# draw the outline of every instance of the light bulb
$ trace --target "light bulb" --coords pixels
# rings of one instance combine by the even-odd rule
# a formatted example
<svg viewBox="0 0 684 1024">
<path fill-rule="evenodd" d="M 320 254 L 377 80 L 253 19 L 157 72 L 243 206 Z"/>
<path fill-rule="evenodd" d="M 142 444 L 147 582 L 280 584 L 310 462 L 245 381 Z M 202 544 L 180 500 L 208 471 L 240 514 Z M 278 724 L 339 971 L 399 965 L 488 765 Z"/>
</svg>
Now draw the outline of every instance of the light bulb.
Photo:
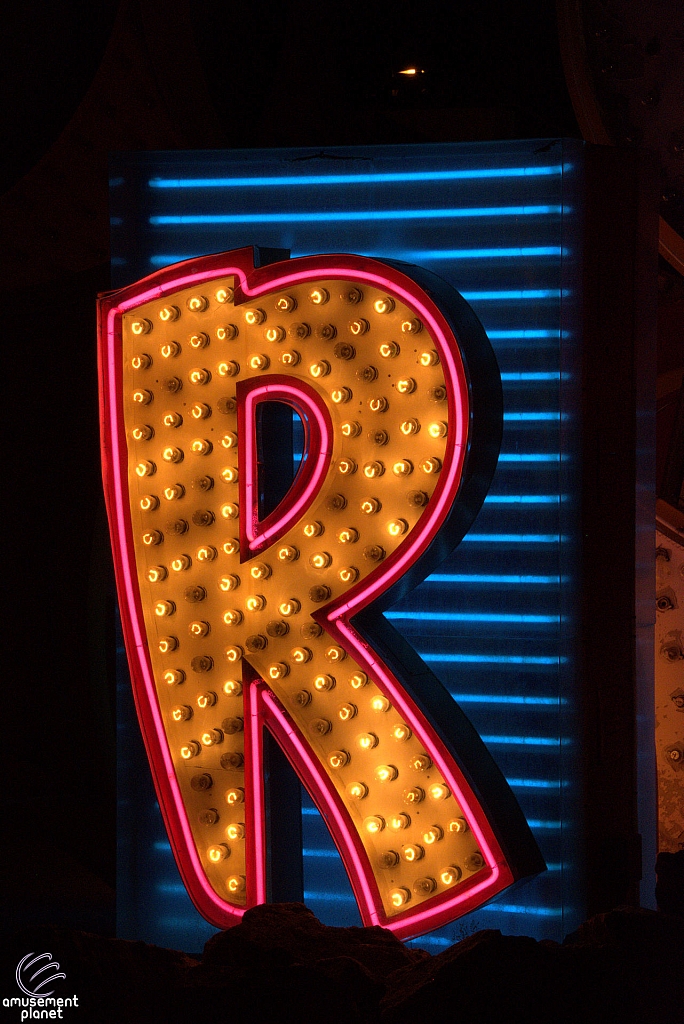
<svg viewBox="0 0 684 1024">
<path fill-rule="evenodd" d="M 223 731 L 216 729 L 209 730 L 202 734 L 201 741 L 203 746 L 212 746 L 221 743 L 223 740 Z"/>
<path fill-rule="evenodd" d="M 454 833 L 465 833 L 470 829 L 465 818 L 459 817 L 449 821 L 448 826 L 448 831 Z"/>
<path fill-rule="evenodd" d="M 175 358 L 181 353 L 181 347 L 178 342 L 172 340 L 171 342 L 165 343 L 160 346 L 160 352 L 163 358 Z"/>
<path fill-rule="evenodd" d="M 190 568 L 192 563 L 190 556 L 184 554 L 174 558 L 171 562 L 171 568 L 177 572 L 186 570 Z"/>
<path fill-rule="evenodd" d="M 388 409 L 389 405 L 388 400 L 383 396 L 378 396 L 368 400 L 368 405 L 371 412 L 379 413 L 384 412 Z"/>
<path fill-rule="evenodd" d="M 424 832 L 422 837 L 423 841 L 426 845 L 433 845 L 444 837 L 444 830 L 439 825 L 433 825 Z"/>
<path fill-rule="evenodd" d="M 391 817 L 388 824 L 390 829 L 394 831 L 397 831 L 405 829 L 409 827 L 411 823 L 411 819 L 409 815 L 403 812 L 402 812 Z"/>
<path fill-rule="evenodd" d="M 350 756 L 348 752 L 343 750 L 335 750 L 328 755 L 328 762 L 332 768 L 339 769 L 346 766 L 350 760 Z"/>
<path fill-rule="evenodd" d="M 390 297 L 387 296 L 374 300 L 373 307 L 376 313 L 381 314 L 387 314 L 393 311 L 395 307 L 395 301 Z"/>
<path fill-rule="evenodd" d="M 166 684 L 170 686 L 173 685 L 179 685 L 183 683 L 186 677 L 184 671 L 179 669 L 174 670 L 169 670 L 164 673 L 163 677 Z"/>
<path fill-rule="evenodd" d="M 217 702 L 217 695 L 212 691 L 207 691 L 198 695 L 197 700 L 197 706 L 204 710 L 209 707 L 213 707 Z"/>
<path fill-rule="evenodd" d="M 218 289 L 215 294 L 216 301 L 222 304 L 233 302 L 234 298 L 234 288 L 228 285 L 225 285 Z"/>
<path fill-rule="evenodd" d="M 262 324 L 266 319 L 266 314 L 264 310 L 259 308 L 250 308 L 245 311 L 244 318 L 247 324 L 251 326 Z"/>
<path fill-rule="evenodd" d="M 291 545 L 286 545 L 279 549 L 277 554 L 280 562 L 295 562 L 299 557 L 299 549 Z"/>
<path fill-rule="evenodd" d="M 193 713 L 192 708 L 186 705 L 177 706 L 172 709 L 171 716 L 175 722 L 180 722 L 187 721 L 192 717 Z"/>
<path fill-rule="evenodd" d="M 230 679 L 223 684 L 223 690 L 226 695 L 238 697 L 242 694 L 242 683 L 236 680 Z"/>
<path fill-rule="evenodd" d="M 368 787 L 362 782 L 356 782 L 351 784 L 347 788 L 347 792 L 350 797 L 357 800 L 363 800 L 368 794 Z"/>
<path fill-rule="evenodd" d="M 207 856 L 210 861 L 215 864 L 219 863 L 230 855 L 230 848 L 225 844 L 217 844 L 208 848 L 207 852 Z"/>
<path fill-rule="evenodd" d="M 217 556 L 217 550 L 212 546 L 206 545 L 208 546 L 203 546 L 198 549 L 196 555 L 197 560 L 201 562 L 212 562 Z"/>
<path fill-rule="evenodd" d="M 329 301 L 329 291 L 325 288 L 320 286 L 313 289 L 309 294 L 310 301 L 315 305 L 323 305 Z"/>
<path fill-rule="evenodd" d="M 443 800 L 448 798 L 451 794 L 449 787 L 443 783 L 435 783 L 430 786 L 428 790 L 429 796 L 434 800 Z"/>
<path fill-rule="evenodd" d="M 423 472 L 429 475 L 435 474 L 440 471 L 442 464 L 440 458 L 435 457 L 424 459 L 420 467 Z"/>
<path fill-rule="evenodd" d="M 159 617 L 165 617 L 173 615 L 176 611 L 174 601 L 166 601 L 160 601 L 155 604 L 155 614 Z"/>
<path fill-rule="evenodd" d="M 188 376 L 190 383 L 203 386 L 207 384 L 211 381 L 211 372 L 207 369 L 198 367 L 191 370 Z"/>
<path fill-rule="evenodd" d="M 310 661 L 313 656 L 311 649 L 304 647 L 294 647 L 290 652 L 290 656 L 295 663 L 300 664 L 304 664 Z"/>
<path fill-rule="evenodd" d="M 408 863 L 416 862 L 424 857 L 425 852 L 422 846 L 415 844 L 408 844 L 402 848 L 402 858 Z"/>
<path fill-rule="evenodd" d="M 180 315 L 180 309 L 174 305 L 167 305 L 160 310 L 158 314 L 160 320 L 164 323 L 172 322 L 178 319 Z"/>
<path fill-rule="evenodd" d="M 242 659 L 244 652 L 242 648 L 238 645 L 231 645 L 225 649 L 225 658 L 230 663 L 237 663 Z"/>
<path fill-rule="evenodd" d="M 320 674 L 315 677 L 313 685 L 315 689 L 321 692 L 328 691 L 334 688 L 336 684 L 336 681 L 334 677 L 328 674 Z"/>
<path fill-rule="evenodd" d="M 406 724 L 401 723 L 394 726 L 392 730 L 392 737 L 399 742 L 406 742 L 412 735 L 412 731 Z"/>
<path fill-rule="evenodd" d="M 209 336 L 204 332 L 199 332 L 190 337 L 190 346 L 197 350 L 205 348 L 209 345 Z"/>
<path fill-rule="evenodd" d="M 388 698 L 382 695 L 377 695 L 371 699 L 371 709 L 376 712 L 385 713 L 389 711 L 392 706 Z"/>
<path fill-rule="evenodd" d="M 149 333 L 152 329 L 153 326 L 150 320 L 143 318 L 135 320 L 131 323 L 131 333 L 136 336 L 140 336 Z"/>
<path fill-rule="evenodd" d="M 443 421 L 437 421 L 430 424 L 428 428 L 428 432 L 431 437 L 436 439 L 445 437 L 447 433 L 447 424 Z"/>
<path fill-rule="evenodd" d="M 277 343 L 283 341 L 286 336 L 286 332 L 284 328 L 280 326 L 273 326 L 266 329 L 264 333 L 264 336 L 267 341 L 273 343 Z"/>
<path fill-rule="evenodd" d="M 142 424 L 133 427 L 131 433 L 134 440 L 139 441 L 146 441 L 151 439 L 154 435 L 154 430 L 150 425 Z"/>
<path fill-rule="evenodd" d="M 338 577 L 342 583 L 349 585 L 355 582 L 359 577 L 359 571 L 356 567 L 348 566 L 339 570 Z"/>
<path fill-rule="evenodd" d="M 413 471 L 413 465 L 411 461 L 406 459 L 402 459 L 393 464 L 393 473 L 398 476 L 409 476 Z"/>
<path fill-rule="evenodd" d="M 140 500 L 139 504 L 142 511 L 152 511 L 158 508 L 159 504 L 159 498 L 153 495 L 144 495 Z"/>
<path fill-rule="evenodd" d="M 226 829 L 226 835 L 229 840 L 233 841 L 237 841 L 245 838 L 245 825 L 242 823 L 232 823 Z"/>
<path fill-rule="evenodd" d="M 410 891 L 404 887 L 399 887 L 391 890 L 390 893 L 390 900 L 393 906 L 398 909 L 408 903 L 411 898 Z"/>
<path fill-rule="evenodd" d="M 237 538 L 230 538 L 222 544 L 222 550 L 226 554 L 230 556 L 236 554 L 239 550 L 240 545 Z"/>
<path fill-rule="evenodd" d="M 146 353 L 141 353 L 132 357 L 131 362 L 132 369 L 141 370 L 148 369 L 152 364 L 152 357 Z"/>
<path fill-rule="evenodd" d="M 379 741 L 376 734 L 368 732 L 360 735 L 357 739 L 358 746 L 363 750 L 370 750 L 377 746 Z"/>
<path fill-rule="evenodd" d="M 285 366 L 292 367 L 298 365 L 301 360 L 301 354 L 295 350 L 288 350 L 281 353 L 279 358 L 281 363 Z"/>
<path fill-rule="evenodd" d="M 224 612 L 222 618 L 224 623 L 229 626 L 235 626 L 241 624 L 244 617 L 242 612 L 237 609 L 229 609 Z"/>
<path fill-rule="evenodd" d="M 375 770 L 374 774 L 377 781 L 383 783 L 394 781 L 398 775 L 398 769 L 392 765 L 383 765 L 378 766 Z"/>
<path fill-rule="evenodd" d="M 346 703 L 339 706 L 338 711 L 338 717 L 343 721 L 348 721 L 355 717 L 358 711 L 357 706 L 351 703 Z"/>
<path fill-rule="evenodd" d="M 417 318 L 411 318 L 413 319 L 408 319 L 402 322 L 401 327 L 402 332 L 408 334 L 416 334 L 422 332 L 422 322 Z"/>
<path fill-rule="evenodd" d="M 288 617 L 299 612 L 301 608 L 301 603 L 296 599 L 292 598 L 285 601 L 280 604 L 278 610 L 281 615 Z"/>
<path fill-rule="evenodd" d="M 485 864 L 484 858 L 480 852 L 476 850 L 476 852 L 466 857 L 464 863 L 466 869 L 473 872 L 481 869 Z"/>
<path fill-rule="evenodd" d="M 188 628 L 190 635 L 196 638 L 202 638 L 206 636 L 210 633 L 210 625 L 208 622 L 201 620 L 196 620 L 191 622 Z"/>
<path fill-rule="evenodd" d="M 413 889 L 416 894 L 422 896 L 426 896 L 432 893 L 436 888 L 437 884 L 435 879 L 430 876 L 426 876 L 417 880 L 413 885 Z"/>
<path fill-rule="evenodd" d="M 225 797 L 226 802 L 231 806 L 244 803 L 244 788 L 234 787 L 227 790 Z"/>
<path fill-rule="evenodd" d="M 366 515 L 370 515 L 375 514 L 381 510 L 381 502 L 376 498 L 367 498 L 362 501 L 360 507 L 361 512 Z"/>
<path fill-rule="evenodd" d="M 440 871 L 439 880 L 443 885 L 450 886 L 454 884 L 460 880 L 462 873 L 460 867 L 454 865 L 450 865 Z"/>
<path fill-rule="evenodd" d="M 169 653 L 175 651 L 178 647 L 178 638 L 171 636 L 160 638 L 158 642 L 158 650 L 163 654 Z"/>
<path fill-rule="evenodd" d="M 233 324 L 227 324 L 216 329 L 216 336 L 219 341 L 229 341 L 233 340 L 238 336 L 239 332 L 237 325 Z"/>
<path fill-rule="evenodd" d="M 169 412 L 164 414 L 163 419 L 163 424 L 168 427 L 173 428 L 177 428 L 181 426 L 183 422 L 183 419 L 181 414 L 174 412 Z"/>
<path fill-rule="evenodd" d="M 281 295 L 276 299 L 275 307 L 281 312 L 292 312 L 297 306 L 297 301 L 293 296 L 287 295 Z"/>
<path fill-rule="evenodd" d="M 191 741 L 180 748 L 180 756 L 185 760 L 189 760 L 199 755 L 201 751 L 201 747 L 199 743 L 195 741 Z"/>
<path fill-rule="evenodd" d="M 396 390 L 401 394 L 411 394 L 415 392 L 417 386 L 415 379 L 410 377 L 400 379 L 396 383 Z"/>
<path fill-rule="evenodd" d="M 353 396 L 351 389 L 347 387 L 339 387 L 341 388 L 336 388 L 331 391 L 331 398 L 334 404 L 344 404 L 350 401 Z"/>
<path fill-rule="evenodd" d="M 240 893 L 244 891 L 246 886 L 246 880 L 244 875 L 234 875 L 229 878 L 226 883 L 226 887 L 229 893 L 232 895 Z"/>
<path fill-rule="evenodd" d="M 269 678 L 273 680 L 278 680 L 286 677 L 289 673 L 289 666 L 283 662 L 278 662 L 270 665 L 268 671 Z"/>
<path fill-rule="evenodd" d="M 406 533 L 408 529 L 408 524 L 406 520 L 400 518 L 390 521 L 387 526 L 387 532 L 392 537 L 399 537 Z"/>
<path fill-rule="evenodd" d="M 226 503 L 220 508 L 221 516 L 225 519 L 235 520 L 239 518 L 239 506 L 235 503 Z"/>
<path fill-rule="evenodd" d="M 418 771 L 427 771 L 432 765 L 432 759 L 425 753 L 414 755 L 409 762 L 409 767 Z"/>
<path fill-rule="evenodd" d="M 186 304 L 189 311 L 194 312 L 203 312 L 208 308 L 209 304 L 208 299 L 202 295 L 193 295 L 187 299 Z"/>
<path fill-rule="evenodd" d="M 264 354 L 254 354 L 249 359 L 249 365 L 251 369 L 258 371 L 262 371 L 267 370 L 270 364 L 270 360 L 268 356 Z"/>
<path fill-rule="evenodd" d="M 166 578 L 168 574 L 166 568 L 163 566 L 151 566 L 147 572 L 147 577 L 149 582 L 154 583 L 160 582 Z"/>
<path fill-rule="evenodd" d="M 154 462 L 146 460 L 138 463 L 135 470 L 136 474 L 139 478 L 145 478 L 154 475 L 156 471 L 156 466 Z"/>
<path fill-rule="evenodd" d="M 340 429 L 344 437 L 356 437 L 360 434 L 362 429 L 360 424 L 355 421 L 347 421 L 342 424 Z"/>
<path fill-rule="evenodd" d="M 379 815 L 373 815 L 365 818 L 363 822 L 363 826 L 366 832 L 367 832 L 371 835 L 375 835 L 381 832 L 385 827 L 385 821 L 383 817 Z"/>
<path fill-rule="evenodd" d="M 366 478 L 371 479 L 377 478 L 383 475 L 385 471 L 384 463 L 376 460 L 364 464 L 363 473 Z"/>
<path fill-rule="evenodd" d="M 365 672 L 358 671 L 349 676 L 349 683 L 354 690 L 359 690 L 368 684 L 368 677 Z"/>
<path fill-rule="evenodd" d="M 357 469 L 357 464 L 354 459 L 348 457 L 340 459 L 337 466 L 338 472 L 342 475 L 353 475 Z"/>
<path fill-rule="evenodd" d="M 217 366 L 217 372 L 220 377 L 232 377 L 237 376 L 240 370 L 240 364 L 234 360 L 227 360 L 225 361 L 221 361 Z"/>
<path fill-rule="evenodd" d="M 321 378 L 327 376 L 331 371 L 331 367 L 328 361 L 323 359 L 314 363 L 309 366 L 309 374 L 315 379 Z"/>
<path fill-rule="evenodd" d="M 383 358 L 394 358 L 400 354 L 400 346 L 395 341 L 390 341 L 381 344 L 378 351 Z"/>
<path fill-rule="evenodd" d="M 312 567 L 312 568 L 320 570 L 329 567 L 332 561 L 332 556 L 327 552 L 316 552 L 310 556 L 309 563 Z"/>
<path fill-rule="evenodd" d="M 312 538 L 321 535 L 324 531 L 323 525 L 318 521 L 314 521 L 306 524 L 303 528 L 303 532 L 307 537 Z"/>
</svg>

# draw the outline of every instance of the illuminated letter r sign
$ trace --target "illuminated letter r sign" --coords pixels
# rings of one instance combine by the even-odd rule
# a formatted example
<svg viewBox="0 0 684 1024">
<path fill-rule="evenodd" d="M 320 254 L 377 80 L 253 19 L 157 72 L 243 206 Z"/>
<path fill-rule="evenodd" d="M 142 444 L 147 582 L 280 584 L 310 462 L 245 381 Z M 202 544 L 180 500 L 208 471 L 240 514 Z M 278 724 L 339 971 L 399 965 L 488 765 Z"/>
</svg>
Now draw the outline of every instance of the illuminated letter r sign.
<svg viewBox="0 0 684 1024">
<path fill-rule="evenodd" d="M 441 280 L 414 267 L 346 255 L 309 257 L 254 267 L 255 250 L 246 249 L 179 264 L 100 300 L 101 399 L 105 480 L 121 608 L 137 708 L 167 828 L 185 884 L 201 914 L 217 926 L 228 927 L 250 906 L 266 900 L 266 841 L 262 768 L 263 728 L 272 733 L 322 813 L 344 861 L 364 922 L 386 926 L 402 937 L 420 934 L 476 908 L 518 879 L 543 867 L 521 811 L 476 733 L 423 663 L 380 613 L 423 578 L 465 534 L 484 499 L 496 463 L 501 429 L 501 388 L 496 364 L 484 332 L 467 304 Z M 274 509 L 263 510 L 259 428 L 261 408 L 274 401 L 290 408 L 304 432 L 301 464 L 288 493 Z"/>
</svg>

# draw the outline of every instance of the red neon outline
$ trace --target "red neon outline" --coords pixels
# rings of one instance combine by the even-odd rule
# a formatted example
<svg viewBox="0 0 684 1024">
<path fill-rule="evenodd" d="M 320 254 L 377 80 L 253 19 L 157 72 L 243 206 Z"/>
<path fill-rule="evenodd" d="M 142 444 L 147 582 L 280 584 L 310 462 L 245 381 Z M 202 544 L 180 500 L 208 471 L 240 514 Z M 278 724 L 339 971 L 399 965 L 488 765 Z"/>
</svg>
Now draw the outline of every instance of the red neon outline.
<svg viewBox="0 0 684 1024">
<path fill-rule="evenodd" d="M 238 922 L 244 911 L 221 900 L 210 886 L 199 861 L 178 786 L 159 709 L 147 650 L 140 598 L 134 578 L 134 553 L 128 510 L 127 461 L 121 409 L 121 320 L 123 313 L 179 289 L 228 274 L 237 278 L 236 302 L 318 277 L 352 279 L 377 285 L 413 308 L 429 329 L 443 362 L 448 394 L 449 446 L 429 510 L 403 544 L 374 572 L 337 602 L 315 613 L 327 631 L 360 662 L 407 719 L 455 793 L 479 841 L 490 870 L 487 878 L 449 898 L 448 891 L 388 920 L 384 913 L 371 869 L 356 830 L 328 776 L 265 684 L 250 682 L 244 687 L 247 714 L 245 778 L 252 777 L 247 812 L 251 817 L 254 841 L 248 852 L 249 873 L 247 907 L 265 899 L 264 811 L 260 769 L 262 721 L 274 733 L 325 817 L 334 819 L 333 836 L 340 850 L 366 923 L 381 923 L 402 938 L 434 929 L 455 916 L 482 904 L 510 884 L 514 879 L 483 811 L 442 741 L 384 664 L 371 656 L 368 646 L 353 629 L 348 620 L 386 590 L 421 556 L 439 531 L 458 492 L 464 464 L 468 427 L 468 385 L 458 349 L 449 344 L 453 334 L 443 315 L 415 282 L 398 270 L 368 258 L 343 255 L 306 257 L 286 264 L 287 273 L 278 273 L 283 264 L 253 270 L 251 248 L 171 266 L 101 301 L 99 366 L 101 381 L 101 419 L 106 500 L 110 519 L 117 583 L 124 596 L 121 611 L 136 704 L 164 819 L 183 880 L 198 910 L 212 923 L 224 927 Z M 264 540 L 272 543 L 283 520 L 292 521 L 317 490 L 313 472 L 294 499 L 289 501 L 273 523 L 265 521 L 268 536 L 254 527 L 249 551 L 262 550 Z M 313 468 L 316 481 L 323 479 L 320 457 Z M 320 434 L 332 446 L 332 431 L 327 424 Z M 322 409 L 316 401 L 307 410 Z"/>
<path fill-rule="evenodd" d="M 236 388 L 238 423 L 238 437 L 240 529 L 241 557 L 243 561 L 275 543 L 312 502 L 327 473 L 332 455 L 333 428 L 330 414 L 320 394 L 307 382 L 298 380 L 294 383 L 286 375 L 269 375 L 256 379 L 239 381 Z M 300 417 L 304 426 L 305 442 L 301 466 L 286 496 L 276 509 L 261 522 L 258 516 L 256 429 L 256 405 L 268 401 L 278 401 L 289 405 Z"/>
</svg>

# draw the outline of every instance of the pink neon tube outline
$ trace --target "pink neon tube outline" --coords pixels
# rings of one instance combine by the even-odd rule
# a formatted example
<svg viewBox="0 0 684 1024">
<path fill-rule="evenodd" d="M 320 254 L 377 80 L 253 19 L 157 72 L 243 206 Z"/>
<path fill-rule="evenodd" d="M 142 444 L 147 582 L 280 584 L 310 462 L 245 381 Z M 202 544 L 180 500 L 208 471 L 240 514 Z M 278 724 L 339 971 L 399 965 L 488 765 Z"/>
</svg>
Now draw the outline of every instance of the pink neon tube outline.
<svg viewBox="0 0 684 1024">
<path fill-rule="evenodd" d="M 282 534 L 313 499 L 313 495 L 318 491 L 327 468 L 332 447 L 332 440 L 327 420 L 309 394 L 302 388 L 286 384 L 267 384 L 250 390 L 245 398 L 245 415 L 247 423 L 251 424 L 254 420 L 254 406 L 265 399 L 268 394 L 289 395 L 292 400 L 291 405 L 299 412 L 298 406 L 304 406 L 316 421 L 320 438 L 320 448 L 315 457 L 315 464 L 310 481 L 294 503 L 288 507 L 281 517 L 262 532 L 258 530 L 254 515 L 255 502 L 254 495 L 256 484 L 254 478 L 255 455 L 253 431 L 248 427 L 244 438 L 247 505 L 245 512 L 245 526 L 250 550 L 260 549 L 265 541 L 277 534 Z M 311 457 L 308 443 L 303 458 Z"/>
</svg>

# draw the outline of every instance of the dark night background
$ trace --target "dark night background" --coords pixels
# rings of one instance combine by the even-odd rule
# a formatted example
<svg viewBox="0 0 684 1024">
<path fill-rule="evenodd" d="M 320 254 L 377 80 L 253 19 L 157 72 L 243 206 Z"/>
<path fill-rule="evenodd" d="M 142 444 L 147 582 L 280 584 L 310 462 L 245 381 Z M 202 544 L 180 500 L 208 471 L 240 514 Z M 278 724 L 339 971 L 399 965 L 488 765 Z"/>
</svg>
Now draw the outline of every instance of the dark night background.
<svg viewBox="0 0 684 1024">
<path fill-rule="evenodd" d="M 306 0 L 236 3 L 201 0 L 130 0 L 49 4 L 27 0 L 3 15 L 2 50 L 3 157 L 0 206 L 6 479 L 4 580 L 3 785 L 2 895 L 5 922 L 20 925 L 48 920 L 113 935 L 115 866 L 115 720 L 113 664 L 114 594 L 99 473 L 94 296 L 109 287 L 107 153 L 117 150 L 353 145 L 581 135 L 562 67 L 555 8 L 548 0 L 513 3 L 478 0 L 377 0 L 361 5 Z M 584 4 L 591 73 L 583 88 L 599 98 L 612 141 L 629 145 L 644 142 L 660 152 L 664 213 L 681 231 L 683 179 L 673 114 L 657 136 L 648 115 L 659 101 L 642 103 L 642 125 L 616 100 L 623 82 L 649 84 L 643 62 L 621 79 L 619 59 L 652 44 L 655 31 L 646 25 L 627 38 L 614 27 L 636 16 L 636 3 Z M 676 369 L 682 361 L 678 338 L 684 304 L 682 278 L 662 260 L 660 373 Z M 395 73 L 412 64 L 426 71 L 408 80 Z M 664 72 L 682 75 L 672 51 Z M 618 56 L 604 58 L 607 38 Z M 679 31 L 674 15 L 664 35 Z M 564 17 L 574 5 L 559 4 Z"/>
</svg>

